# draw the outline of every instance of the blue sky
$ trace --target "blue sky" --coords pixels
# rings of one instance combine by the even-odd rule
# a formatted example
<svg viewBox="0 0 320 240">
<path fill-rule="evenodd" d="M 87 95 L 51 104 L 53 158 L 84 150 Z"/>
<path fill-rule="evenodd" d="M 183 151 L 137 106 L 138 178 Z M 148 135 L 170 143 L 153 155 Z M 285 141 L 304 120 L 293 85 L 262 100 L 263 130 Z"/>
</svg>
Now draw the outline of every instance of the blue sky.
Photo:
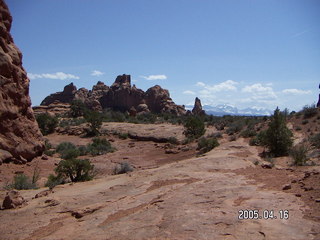
<svg viewBox="0 0 320 240">
<path fill-rule="evenodd" d="M 65 85 L 72 81 L 78 88 L 85 87 L 89 89 L 99 80 L 111 86 L 116 76 L 124 73 L 130 74 L 134 84 L 145 91 L 156 83 L 169 90 L 174 101 L 179 104 L 192 104 L 197 95 L 207 105 L 229 104 L 239 108 L 254 107 L 262 107 L 273 109 L 277 106 L 281 108 L 287 107 L 291 110 L 299 110 L 305 105 L 314 103 L 318 100 L 320 75 L 320 1 L 316 0 L 194 0 L 26 0 L 6 0 L 13 17 L 13 24 L 11 32 L 17 45 L 23 53 L 23 64 L 30 77 L 30 93 L 33 105 L 37 105 L 50 93 L 61 91 Z"/>
</svg>

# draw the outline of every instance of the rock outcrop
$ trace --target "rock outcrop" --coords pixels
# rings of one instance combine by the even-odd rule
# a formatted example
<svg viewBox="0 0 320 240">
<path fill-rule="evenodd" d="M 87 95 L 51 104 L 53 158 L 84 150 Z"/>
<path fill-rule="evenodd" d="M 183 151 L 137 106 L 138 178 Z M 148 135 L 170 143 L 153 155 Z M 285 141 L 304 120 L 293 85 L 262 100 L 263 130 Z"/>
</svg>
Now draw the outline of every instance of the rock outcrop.
<svg viewBox="0 0 320 240">
<path fill-rule="evenodd" d="M 201 100 L 197 97 L 196 96 L 195 101 L 194 108 L 192 110 L 192 114 L 195 115 L 199 115 L 197 116 L 204 115 L 205 115 L 205 111 L 202 108 Z"/>
<path fill-rule="evenodd" d="M 12 191 L 7 192 L 6 197 L 5 197 L 2 205 L 3 209 L 10 209 L 20 207 L 26 204 L 26 200 L 20 195 L 19 191 L 14 190 L 10 190 Z"/>
<path fill-rule="evenodd" d="M 99 110 L 110 108 L 117 111 L 128 111 L 133 115 L 151 112 L 156 113 L 171 113 L 177 115 L 184 115 L 186 111 L 184 107 L 175 104 L 170 97 L 168 90 L 162 88 L 158 85 L 150 88 L 145 92 L 134 85 L 131 87 L 131 79 L 130 75 L 118 75 L 115 81 L 110 87 L 99 81 L 96 85 L 93 86 L 92 90 L 88 90 L 84 88 L 77 89 L 72 83 L 66 86 L 62 92 L 58 92 L 50 95 L 43 100 L 41 104 L 43 106 L 50 106 L 54 103 L 60 102 L 61 103 L 70 103 L 74 100 L 80 100 L 86 104 L 90 109 Z"/>
<path fill-rule="evenodd" d="M 0 149 L 5 151 L 6 155 L 0 152 L 0 161 L 8 161 L 13 158 L 16 161 L 22 160 L 23 162 L 26 160 L 31 160 L 42 153 L 44 149 L 44 143 L 33 113 L 31 106 L 31 101 L 29 95 L 29 80 L 26 72 L 22 66 L 22 55 L 20 51 L 16 46 L 10 33 L 12 19 L 7 6 L 3 0 L 0 0 L 0 87 Z M 11 153 L 12 157 L 8 157 Z"/>
</svg>

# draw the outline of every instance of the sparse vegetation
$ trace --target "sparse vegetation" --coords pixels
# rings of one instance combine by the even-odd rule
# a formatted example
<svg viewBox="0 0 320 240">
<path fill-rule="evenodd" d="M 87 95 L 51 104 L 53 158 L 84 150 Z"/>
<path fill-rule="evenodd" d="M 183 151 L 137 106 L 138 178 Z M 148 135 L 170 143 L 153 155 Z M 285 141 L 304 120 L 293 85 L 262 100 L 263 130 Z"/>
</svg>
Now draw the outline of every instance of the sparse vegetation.
<svg viewBox="0 0 320 240">
<path fill-rule="evenodd" d="M 71 116 L 71 117 L 76 118 L 82 116 L 84 116 L 86 112 L 87 110 L 88 112 L 88 110 L 84 103 L 80 100 L 73 100 L 71 103 L 70 108 L 70 112 L 69 112 Z"/>
<path fill-rule="evenodd" d="M 310 118 L 317 115 L 318 112 L 316 107 L 315 104 L 310 104 L 312 105 L 306 105 L 303 109 L 302 111 L 303 115 L 303 116 L 305 119 Z"/>
<path fill-rule="evenodd" d="M 34 182 L 27 176 L 23 173 L 22 173 L 15 175 L 12 184 L 7 185 L 5 188 L 8 189 L 25 190 L 32 189 L 36 189 L 37 187 L 36 182 Z"/>
<path fill-rule="evenodd" d="M 46 154 L 48 156 L 52 156 L 55 152 L 55 150 L 51 150 L 52 148 L 52 146 L 48 140 L 46 138 L 45 143 L 45 149 L 44 154 Z"/>
<path fill-rule="evenodd" d="M 266 131 L 260 131 L 256 136 L 250 139 L 249 144 L 249 145 L 254 146 L 265 146 L 267 144 L 266 141 Z"/>
<path fill-rule="evenodd" d="M 129 164 L 131 163 L 125 162 L 123 162 L 121 163 L 114 168 L 114 173 L 115 175 L 120 174 L 122 174 L 133 171 L 133 167 Z"/>
<path fill-rule="evenodd" d="M 59 153 L 61 158 L 64 159 L 68 159 L 77 158 L 80 154 L 80 152 L 75 145 L 69 142 L 61 142 L 56 148 L 56 152 L 58 152 Z"/>
<path fill-rule="evenodd" d="M 169 137 L 168 140 L 169 143 L 174 144 L 179 144 L 179 142 L 177 138 L 175 137 Z"/>
<path fill-rule="evenodd" d="M 112 146 L 111 144 L 107 139 L 103 138 L 94 138 L 91 143 L 87 145 L 87 152 L 94 156 L 99 155 L 106 154 L 104 153 L 112 152 L 115 150 Z"/>
<path fill-rule="evenodd" d="M 184 131 L 185 136 L 188 138 L 194 138 L 196 139 L 202 136 L 205 132 L 205 128 L 204 121 L 198 117 L 192 116 L 186 120 L 186 121 L 184 125 L 185 130 Z"/>
<path fill-rule="evenodd" d="M 307 156 L 308 149 L 307 145 L 303 144 L 301 144 L 293 147 L 292 148 L 290 151 L 290 156 L 291 156 L 293 160 L 293 164 L 298 166 L 302 166 L 305 165 L 308 159 Z"/>
<path fill-rule="evenodd" d="M 253 129 L 248 128 L 244 130 L 240 133 L 240 136 L 246 138 L 253 137 L 257 135 L 257 132 Z"/>
<path fill-rule="evenodd" d="M 124 139 L 123 140 L 128 138 L 128 133 L 119 133 L 118 136 L 120 139 Z"/>
<path fill-rule="evenodd" d="M 87 136 L 95 136 L 99 135 L 100 131 L 99 131 L 101 127 L 102 123 L 102 116 L 99 112 L 93 111 L 88 111 L 84 116 L 86 120 L 89 124 L 90 129 L 89 130 L 87 133 Z"/>
<path fill-rule="evenodd" d="M 65 181 L 61 175 L 57 175 L 57 176 L 53 174 L 50 174 L 47 181 L 45 185 L 47 187 L 49 187 L 49 189 L 53 189 L 54 187 L 58 185 L 66 183 L 65 182 Z"/>
<path fill-rule="evenodd" d="M 198 145 L 197 150 L 199 150 L 199 153 L 202 154 L 208 152 L 214 148 L 220 145 L 216 138 L 213 137 L 209 138 L 201 137 L 198 141 Z"/>
<path fill-rule="evenodd" d="M 268 148 L 271 154 L 272 154 L 277 157 L 280 156 L 284 156 L 288 154 L 293 142 L 292 143 L 292 138 L 293 134 L 292 133 L 286 126 L 285 118 L 278 108 L 274 111 L 274 114 L 268 128 L 266 132 L 265 140 L 266 140 L 265 144 Z"/>
<path fill-rule="evenodd" d="M 50 115 L 46 113 L 43 113 L 38 115 L 37 114 L 36 119 L 37 121 L 41 132 L 43 135 L 47 135 L 54 132 L 54 131 L 58 124 L 58 118 L 56 117 L 50 116 Z"/>
<path fill-rule="evenodd" d="M 75 182 L 88 181 L 93 179 L 93 171 L 94 167 L 90 162 L 88 159 L 79 159 L 73 158 L 69 159 L 60 161 L 55 171 L 57 175 L 55 179 L 53 176 L 51 180 L 68 178 L 73 182 Z"/>
<path fill-rule="evenodd" d="M 314 135 L 310 138 L 311 145 L 317 147 L 315 148 L 320 148 L 320 133 L 318 133 Z"/>
</svg>

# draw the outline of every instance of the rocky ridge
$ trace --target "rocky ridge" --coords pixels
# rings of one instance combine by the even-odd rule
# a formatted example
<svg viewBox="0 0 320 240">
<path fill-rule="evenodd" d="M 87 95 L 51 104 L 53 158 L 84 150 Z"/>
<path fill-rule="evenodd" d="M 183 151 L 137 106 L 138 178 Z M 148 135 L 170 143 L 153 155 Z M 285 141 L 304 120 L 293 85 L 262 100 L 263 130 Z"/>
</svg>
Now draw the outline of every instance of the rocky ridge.
<svg viewBox="0 0 320 240">
<path fill-rule="evenodd" d="M 4 161 L 14 161 L 18 163 L 23 163 L 30 160 L 39 155 L 41 155 L 44 149 L 44 143 L 33 113 L 31 106 L 31 101 L 29 95 L 29 81 L 27 74 L 22 65 L 22 54 L 16 46 L 10 33 L 12 18 L 5 2 L 0 0 L 0 87 L 0 160 L 0 164 Z"/>
<path fill-rule="evenodd" d="M 171 113 L 180 116 L 186 113 L 184 106 L 176 105 L 170 97 L 169 91 L 160 87 L 159 85 L 149 88 L 146 92 L 138 88 L 133 83 L 133 87 L 131 84 L 131 79 L 130 75 L 123 74 L 118 76 L 113 84 L 109 87 L 100 81 L 92 87 L 92 90 L 88 90 L 84 88 L 77 89 L 75 85 L 72 83 L 64 87 L 63 91 L 52 94 L 48 96 L 42 101 L 41 106 L 48 106 L 52 104 L 70 103 L 74 100 L 80 100 L 86 104 L 91 109 L 100 111 L 103 109 L 110 108 L 119 111 L 127 111 L 133 114 L 145 113 L 149 112 L 158 113 Z"/>
</svg>

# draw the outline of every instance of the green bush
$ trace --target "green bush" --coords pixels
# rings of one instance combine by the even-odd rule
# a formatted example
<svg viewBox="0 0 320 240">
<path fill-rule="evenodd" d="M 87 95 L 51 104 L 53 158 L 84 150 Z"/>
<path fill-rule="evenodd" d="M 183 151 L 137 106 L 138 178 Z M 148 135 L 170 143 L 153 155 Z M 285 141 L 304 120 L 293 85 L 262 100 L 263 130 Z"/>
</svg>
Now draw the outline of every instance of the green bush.
<svg viewBox="0 0 320 240">
<path fill-rule="evenodd" d="M 302 144 L 303 145 L 297 145 L 293 147 L 290 151 L 290 156 L 292 157 L 294 165 L 301 166 L 305 165 L 308 159 L 307 157 L 308 147 L 306 145 Z"/>
<path fill-rule="evenodd" d="M 53 117 L 46 113 L 44 113 L 37 115 L 36 118 L 37 121 L 41 132 L 44 135 L 49 135 L 47 134 L 53 133 L 58 124 L 58 119 L 57 117 Z"/>
<path fill-rule="evenodd" d="M 250 139 L 249 144 L 249 145 L 254 146 L 265 146 L 266 144 L 266 131 L 260 131 L 256 136 Z"/>
<path fill-rule="evenodd" d="M 230 124 L 226 131 L 226 132 L 228 135 L 232 135 L 239 132 L 243 129 L 244 125 L 244 122 L 240 120 L 241 121 L 237 121 Z"/>
<path fill-rule="evenodd" d="M 75 145 L 69 142 L 61 142 L 56 148 L 56 152 L 58 152 L 59 153 L 61 158 L 64 159 L 68 159 L 77 158 L 80 154 L 80 152 Z"/>
<path fill-rule="evenodd" d="M 118 136 L 120 139 L 127 139 L 128 137 L 128 133 L 119 133 Z"/>
<path fill-rule="evenodd" d="M 87 150 L 90 154 L 94 156 L 99 155 L 106 154 L 104 153 L 112 152 L 115 150 L 112 146 L 111 144 L 107 139 L 103 138 L 94 138 L 91 143 L 87 145 Z"/>
<path fill-rule="evenodd" d="M 120 165 L 118 165 L 114 168 L 114 172 L 115 176 L 117 174 L 122 174 L 133 171 L 133 167 L 127 162 L 124 162 L 120 163 Z"/>
<path fill-rule="evenodd" d="M 293 142 L 292 140 L 292 136 L 293 136 L 292 132 L 287 128 L 285 119 L 283 115 L 280 111 L 278 107 L 274 112 L 274 114 L 268 128 L 266 132 L 266 143 L 265 143 L 269 150 L 271 154 L 272 154 L 277 157 L 280 156 L 284 156 L 288 154 Z"/>
<path fill-rule="evenodd" d="M 204 153 L 208 152 L 214 148 L 220 145 L 219 144 L 219 143 L 216 138 L 209 138 L 201 137 L 198 141 L 198 145 L 197 150 L 201 150 L 198 152 L 203 153 Z"/>
<path fill-rule="evenodd" d="M 202 136 L 205 132 L 205 128 L 204 121 L 198 117 L 192 116 L 190 116 L 186 121 L 184 125 L 184 129 L 185 127 L 184 133 L 187 138 L 196 138 L 196 139 Z"/>
<path fill-rule="evenodd" d="M 48 140 L 46 138 L 45 143 L 45 149 L 44 154 L 46 154 L 48 156 L 52 156 L 55 152 L 55 150 L 51 150 L 52 148 L 52 146 Z"/>
<path fill-rule="evenodd" d="M 302 111 L 303 113 L 304 118 L 307 119 L 305 118 L 310 118 L 317 115 L 318 112 L 316 107 L 315 104 L 311 104 L 310 106 L 306 105 L 303 109 Z"/>
<path fill-rule="evenodd" d="M 96 136 L 100 134 L 99 129 L 101 128 L 102 122 L 102 114 L 98 113 L 100 112 L 92 111 L 88 111 L 84 116 L 86 120 L 89 124 L 90 130 L 89 128 L 89 132 L 87 132 L 87 136 Z"/>
<path fill-rule="evenodd" d="M 302 124 L 305 125 L 309 123 L 310 122 L 306 119 L 302 121 Z"/>
<path fill-rule="evenodd" d="M 253 137 L 257 135 L 256 131 L 254 129 L 250 129 L 248 128 L 244 130 L 240 133 L 240 137 L 241 136 L 245 138 Z"/>
<path fill-rule="evenodd" d="M 86 122 L 87 121 L 83 118 L 74 118 L 72 119 L 63 119 L 59 122 L 59 126 L 61 127 L 76 126 L 80 125 L 81 124 Z"/>
<path fill-rule="evenodd" d="M 73 182 L 87 181 L 92 180 L 93 176 L 93 171 L 94 167 L 90 162 L 89 160 L 85 159 L 83 159 L 85 160 L 72 158 L 73 159 L 61 160 L 55 170 L 55 171 L 57 175 L 58 176 L 62 178 L 71 178 L 69 179 Z"/>
<path fill-rule="evenodd" d="M 172 137 L 172 136 L 168 138 L 168 142 L 172 144 L 179 144 L 179 142 L 177 138 L 176 137 Z"/>
<path fill-rule="evenodd" d="M 14 180 L 13 180 L 12 184 L 10 184 L 5 188 L 10 189 L 25 190 L 32 189 L 36 189 L 37 187 L 36 182 L 32 182 L 29 177 L 22 173 L 14 176 Z"/>
<path fill-rule="evenodd" d="M 71 116 L 71 117 L 76 118 L 81 116 L 85 116 L 84 115 L 88 110 L 84 103 L 80 100 L 73 100 L 71 103 L 70 108 L 70 112 L 69 112 Z"/>
<path fill-rule="evenodd" d="M 47 181 L 45 185 L 45 187 L 50 187 L 48 188 L 52 189 L 56 186 L 62 184 L 66 183 L 65 182 L 62 176 L 60 175 L 57 176 L 53 174 L 50 174 Z"/>
<path fill-rule="evenodd" d="M 310 138 L 311 145 L 317 147 L 315 148 L 320 148 L 320 133 L 318 133 L 316 134 Z"/>
</svg>

